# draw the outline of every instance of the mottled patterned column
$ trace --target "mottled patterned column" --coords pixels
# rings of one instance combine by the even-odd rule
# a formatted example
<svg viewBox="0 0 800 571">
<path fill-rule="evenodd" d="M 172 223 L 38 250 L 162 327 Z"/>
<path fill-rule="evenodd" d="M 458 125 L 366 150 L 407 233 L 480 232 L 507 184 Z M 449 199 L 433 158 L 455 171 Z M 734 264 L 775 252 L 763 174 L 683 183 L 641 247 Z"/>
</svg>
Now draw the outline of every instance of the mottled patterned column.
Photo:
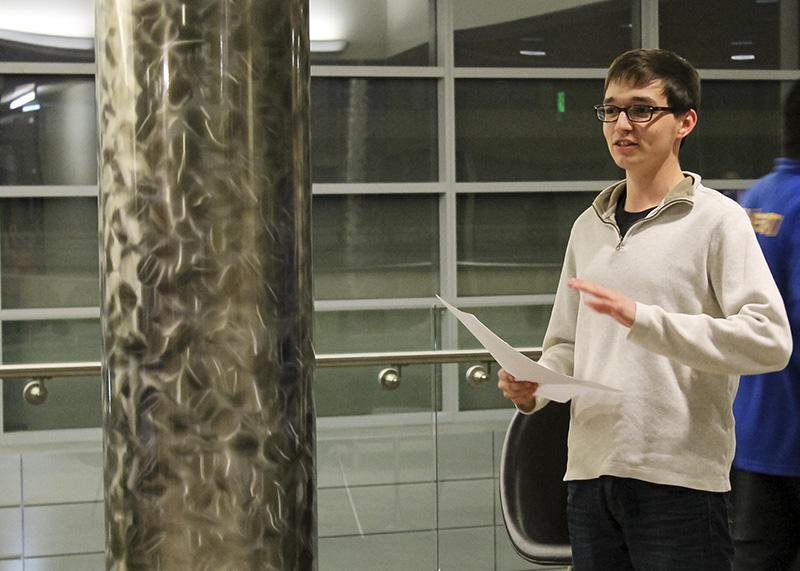
<svg viewBox="0 0 800 571">
<path fill-rule="evenodd" d="M 315 570 L 314 418 L 311 391 L 310 191 L 308 155 L 308 74 L 307 0 L 97 0 L 98 109 L 100 136 L 100 203 L 104 394 L 107 569 L 120 570 L 268 570 Z"/>
</svg>

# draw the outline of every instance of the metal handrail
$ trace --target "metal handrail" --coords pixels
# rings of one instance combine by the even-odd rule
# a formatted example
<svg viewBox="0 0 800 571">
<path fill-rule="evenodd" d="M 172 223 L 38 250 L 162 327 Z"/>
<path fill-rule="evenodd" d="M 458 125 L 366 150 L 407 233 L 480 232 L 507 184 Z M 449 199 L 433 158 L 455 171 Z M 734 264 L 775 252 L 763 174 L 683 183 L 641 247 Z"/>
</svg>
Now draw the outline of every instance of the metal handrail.
<svg viewBox="0 0 800 571">
<path fill-rule="evenodd" d="M 395 390 L 401 382 L 400 367 L 408 365 L 459 363 L 479 361 L 483 365 L 474 365 L 467 370 L 465 377 L 468 383 L 477 386 L 488 381 L 490 364 L 494 360 L 487 350 L 454 350 L 450 351 L 419 351 L 372 353 L 348 353 L 315 355 L 316 365 L 323 368 L 390 365 L 378 372 L 378 381 L 386 390 Z M 30 379 L 23 389 L 23 397 L 30 405 L 41 405 L 47 400 L 48 392 L 44 380 L 74 377 L 86 375 L 100 375 L 102 364 L 98 361 L 87 362 L 22 364 L 14 365 L 0 365 L 0 379 Z M 541 348 L 522 348 L 519 352 L 537 359 L 541 354 Z"/>
<path fill-rule="evenodd" d="M 487 350 L 437 350 L 435 351 L 421 351 L 323 354 L 315 355 L 316 366 L 323 368 L 339 368 L 343 367 L 393 365 L 397 366 L 431 364 L 460 363 L 477 361 L 482 362 L 494 362 L 493 358 Z M 0 379 L 50 379 L 91 375 L 99 375 L 101 371 L 101 364 L 98 360 L 88 362 L 48 363 L 0 365 Z M 522 353 L 532 358 L 541 357 L 541 347 L 517 349 Z"/>
<path fill-rule="evenodd" d="M 47 363 L 4 365 L 0 365 L 0 378 L 5 379 L 48 379 L 100 374 L 101 369 L 101 365 L 99 361 L 91 362 Z"/>
</svg>

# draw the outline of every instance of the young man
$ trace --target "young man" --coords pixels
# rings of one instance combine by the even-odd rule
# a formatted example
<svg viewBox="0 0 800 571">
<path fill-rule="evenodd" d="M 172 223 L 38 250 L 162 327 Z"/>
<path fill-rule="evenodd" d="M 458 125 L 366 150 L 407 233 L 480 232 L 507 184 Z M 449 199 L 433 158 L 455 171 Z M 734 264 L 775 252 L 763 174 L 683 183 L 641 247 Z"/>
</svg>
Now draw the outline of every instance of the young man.
<svg viewBox="0 0 800 571">
<path fill-rule="evenodd" d="M 681 170 L 678 157 L 681 144 L 697 124 L 700 90 L 698 74 L 686 60 L 666 50 L 644 49 L 624 53 L 612 63 L 606 79 L 604 100 L 596 109 L 611 157 L 626 173 L 626 179 L 604 190 L 573 225 L 540 363 L 556 371 L 621 389 L 614 398 L 582 396 L 572 400 L 567 471 L 568 499 L 567 513 L 575 571 L 634 569 L 644 571 L 730 570 L 732 551 L 726 502 L 734 443 L 734 426 L 731 408 L 740 374 L 782 369 L 791 353 L 791 338 L 782 300 L 762 255 L 746 213 L 738 204 L 703 185 L 698 175 Z M 520 382 L 501 369 L 497 387 L 524 412 L 532 412 L 547 404 L 536 398 L 536 378 Z"/>
<path fill-rule="evenodd" d="M 735 549 L 735 570 L 754 571 L 774 569 L 800 571 L 800 350 L 796 346 L 788 366 L 779 372 L 742 377 L 734 405 L 737 445 L 732 476 L 734 507 L 733 534 Z M 749 211 L 758 240 L 783 297 L 795 339 L 800 333 L 800 80 L 793 85 L 784 105 L 784 153 L 771 173 L 759 181 L 743 198 L 743 204 Z"/>
</svg>

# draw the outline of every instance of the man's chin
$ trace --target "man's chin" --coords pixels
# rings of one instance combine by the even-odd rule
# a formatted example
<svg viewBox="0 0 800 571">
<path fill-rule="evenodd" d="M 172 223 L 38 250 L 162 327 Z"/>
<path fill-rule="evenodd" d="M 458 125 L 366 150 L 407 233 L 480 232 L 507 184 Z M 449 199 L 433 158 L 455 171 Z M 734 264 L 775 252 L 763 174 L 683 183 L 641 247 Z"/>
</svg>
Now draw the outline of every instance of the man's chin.
<svg viewBox="0 0 800 571">
<path fill-rule="evenodd" d="M 619 156 L 613 153 L 612 158 L 617 166 L 621 169 L 626 170 L 630 167 L 633 161 L 631 161 L 631 157 L 627 157 Z"/>
</svg>

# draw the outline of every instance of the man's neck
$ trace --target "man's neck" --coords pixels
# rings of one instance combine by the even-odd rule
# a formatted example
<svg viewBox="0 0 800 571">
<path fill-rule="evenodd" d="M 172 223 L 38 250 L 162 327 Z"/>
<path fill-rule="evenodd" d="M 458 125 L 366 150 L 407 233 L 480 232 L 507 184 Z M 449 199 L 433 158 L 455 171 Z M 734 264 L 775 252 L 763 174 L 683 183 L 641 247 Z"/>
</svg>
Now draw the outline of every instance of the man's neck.
<svg viewBox="0 0 800 571">
<path fill-rule="evenodd" d="M 625 210 L 631 212 L 639 212 L 659 205 L 670 191 L 686 177 L 681 170 L 677 160 L 662 164 L 658 170 L 645 172 L 626 172 L 626 185 L 627 193 L 625 205 Z"/>
</svg>

